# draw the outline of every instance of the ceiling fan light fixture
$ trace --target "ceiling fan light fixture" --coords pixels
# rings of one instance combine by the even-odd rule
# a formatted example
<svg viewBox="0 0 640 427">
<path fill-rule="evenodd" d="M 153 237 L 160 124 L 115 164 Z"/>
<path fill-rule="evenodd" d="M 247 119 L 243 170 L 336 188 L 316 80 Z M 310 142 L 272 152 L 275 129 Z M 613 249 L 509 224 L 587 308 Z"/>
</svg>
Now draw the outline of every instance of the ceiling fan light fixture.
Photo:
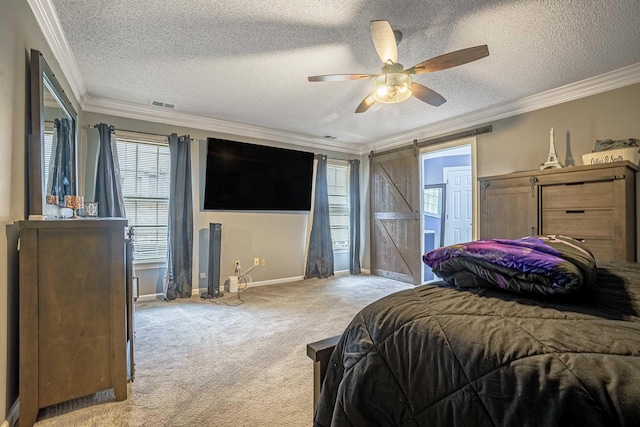
<svg viewBox="0 0 640 427">
<path fill-rule="evenodd" d="M 368 79 L 374 79 L 374 85 L 373 92 L 368 93 L 355 110 L 355 113 L 363 113 L 377 103 L 391 104 L 402 102 L 409 98 L 413 97 L 434 107 L 438 107 L 446 102 L 445 98 L 435 91 L 419 83 L 413 83 L 410 75 L 427 73 L 451 68 L 481 59 L 489 55 L 487 44 L 454 51 L 425 60 L 407 69 L 397 62 L 397 44 L 401 39 L 402 33 L 393 30 L 388 21 L 378 20 L 372 20 L 370 25 L 372 40 L 377 54 L 383 64 L 381 74 L 332 74 L 307 77 L 310 82 L 323 81 L 342 81 Z"/>
<path fill-rule="evenodd" d="M 402 102 L 411 97 L 412 93 L 411 89 L 412 83 L 411 77 L 407 74 L 403 73 L 389 72 L 378 76 L 374 81 L 374 90 L 373 95 L 376 101 L 389 104 Z"/>
</svg>

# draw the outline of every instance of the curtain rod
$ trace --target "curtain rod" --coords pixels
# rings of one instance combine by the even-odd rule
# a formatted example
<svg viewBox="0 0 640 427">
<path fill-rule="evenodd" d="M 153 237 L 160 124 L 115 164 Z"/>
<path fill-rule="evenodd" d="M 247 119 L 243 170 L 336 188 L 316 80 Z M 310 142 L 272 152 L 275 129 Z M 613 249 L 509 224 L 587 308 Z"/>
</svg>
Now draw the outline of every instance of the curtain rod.
<svg viewBox="0 0 640 427">
<path fill-rule="evenodd" d="M 346 159 L 334 158 L 329 156 L 325 154 L 319 153 L 314 153 L 314 159 L 317 159 L 317 156 L 321 155 L 325 155 L 327 156 L 327 160 L 331 160 L 341 162 L 347 163 L 352 160 L 360 160 L 357 158 L 350 159 Z"/>
<path fill-rule="evenodd" d="M 136 131 L 124 129 L 117 128 L 117 130 L 114 126 L 110 126 L 111 130 L 113 131 L 118 130 L 124 132 L 134 133 L 144 135 L 148 135 L 164 137 L 168 137 L 168 135 L 149 132 Z M 189 136 L 190 141 L 195 141 L 196 139 Z M 91 126 L 95 128 L 99 125 L 98 124 Z"/>
<path fill-rule="evenodd" d="M 460 132 L 453 134 L 426 140 L 419 142 L 415 139 L 413 144 L 378 152 L 371 151 L 369 157 L 372 157 L 389 154 L 405 150 L 412 147 L 419 148 L 439 143 L 446 142 L 486 133 L 492 132 L 492 125 L 485 126 L 466 131 Z"/>
</svg>

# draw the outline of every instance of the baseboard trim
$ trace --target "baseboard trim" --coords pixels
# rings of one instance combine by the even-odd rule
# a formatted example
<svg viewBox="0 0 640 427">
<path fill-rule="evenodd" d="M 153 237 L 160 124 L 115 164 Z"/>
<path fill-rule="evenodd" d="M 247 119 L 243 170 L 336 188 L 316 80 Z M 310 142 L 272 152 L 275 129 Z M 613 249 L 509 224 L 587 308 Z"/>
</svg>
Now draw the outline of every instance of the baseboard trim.
<svg viewBox="0 0 640 427">
<path fill-rule="evenodd" d="M 267 280 L 263 281 L 257 281 L 248 283 L 247 288 L 252 287 L 264 286 L 294 282 L 304 280 L 304 276 L 295 276 L 293 277 Z M 193 297 L 197 297 L 201 293 L 207 293 L 206 287 L 201 289 L 194 289 L 192 295 Z M 226 290 L 221 292 L 227 292 Z"/>
<path fill-rule="evenodd" d="M 251 282 L 247 285 L 247 288 L 252 287 L 264 286 L 294 282 L 304 280 L 304 276 L 295 276 L 291 277 Z M 164 295 L 160 293 L 153 294 L 141 295 L 137 298 L 137 302 L 144 302 L 160 300 L 164 300 Z M 198 297 L 202 293 L 207 293 L 207 288 L 196 288 L 192 290 L 192 297 Z M 350 276 L 349 270 L 341 270 L 334 273 L 336 277 Z M 361 269 L 362 274 L 370 274 L 369 270 Z"/>
<path fill-rule="evenodd" d="M 162 293 L 158 293 L 154 294 L 140 295 L 136 300 L 136 302 L 146 302 L 160 300 L 164 300 L 164 294 Z"/>
<path fill-rule="evenodd" d="M 19 416 L 19 397 L 14 404 L 12 406 L 9 411 L 7 415 L 7 417 L 1 425 L 0 423 L 0 427 L 15 427 L 17 424 Z"/>
<path fill-rule="evenodd" d="M 270 285 L 286 283 L 294 282 L 302 280 L 304 280 L 304 276 L 296 276 L 292 277 L 279 279 L 275 279 L 262 281 L 250 282 L 247 287 L 253 287 Z"/>
</svg>

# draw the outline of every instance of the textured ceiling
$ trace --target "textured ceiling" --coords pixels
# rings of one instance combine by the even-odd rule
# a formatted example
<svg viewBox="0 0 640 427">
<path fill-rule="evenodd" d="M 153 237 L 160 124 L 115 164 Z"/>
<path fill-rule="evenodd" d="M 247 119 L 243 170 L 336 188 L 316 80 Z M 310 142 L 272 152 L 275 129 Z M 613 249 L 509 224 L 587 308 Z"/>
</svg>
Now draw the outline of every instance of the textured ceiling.
<svg viewBox="0 0 640 427">
<path fill-rule="evenodd" d="M 482 1 L 454 0 L 358 1 L 336 0 L 135 0 L 52 0 L 63 32 L 70 47 L 90 101 L 111 100 L 130 105 L 149 106 L 150 99 L 175 104 L 175 113 L 285 132 L 305 138 L 336 137 L 335 145 L 369 147 L 381 140 L 514 101 L 640 62 L 640 1 L 636 0 L 524 0 Z M 372 80 L 310 83 L 306 76 L 339 73 L 379 73 L 382 65 L 371 42 L 369 21 L 385 19 L 404 36 L 398 47 L 400 61 L 406 68 L 431 57 L 472 46 L 488 44 L 490 56 L 455 68 L 414 76 L 416 81 L 433 89 L 448 100 L 441 107 L 434 107 L 413 98 L 401 104 L 376 106 L 362 114 L 354 114 L 355 107 L 372 91 Z"/>
</svg>

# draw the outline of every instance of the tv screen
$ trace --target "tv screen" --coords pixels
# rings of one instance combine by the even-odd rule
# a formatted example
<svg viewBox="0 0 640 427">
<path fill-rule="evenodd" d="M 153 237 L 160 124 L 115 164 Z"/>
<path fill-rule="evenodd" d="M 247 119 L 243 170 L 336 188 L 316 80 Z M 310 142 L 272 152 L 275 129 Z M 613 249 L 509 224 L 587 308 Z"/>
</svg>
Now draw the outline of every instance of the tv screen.
<svg viewBox="0 0 640 427">
<path fill-rule="evenodd" d="M 314 154 L 312 153 L 213 138 L 207 138 L 207 157 L 204 199 L 204 209 L 213 210 L 249 210 L 272 211 L 309 211 L 311 206 L 311 198 Z"/>
</svg>

